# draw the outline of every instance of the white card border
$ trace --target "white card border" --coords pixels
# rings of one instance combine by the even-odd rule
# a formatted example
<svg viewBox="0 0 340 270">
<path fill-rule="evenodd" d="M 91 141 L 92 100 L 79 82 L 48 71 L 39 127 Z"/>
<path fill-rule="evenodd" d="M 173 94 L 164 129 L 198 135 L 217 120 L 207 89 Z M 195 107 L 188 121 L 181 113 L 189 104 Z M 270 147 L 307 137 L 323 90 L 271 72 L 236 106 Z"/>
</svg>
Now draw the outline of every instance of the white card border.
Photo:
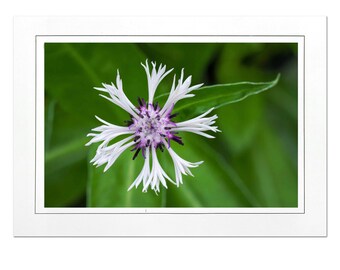
<svg viewBox="0 0 340 270">
<path fill-rule="evenodd" d="M 34 235 L 80 235 L 88 236 L 101 235 L 160 235 L 195 235 L 199 236 L 208 235 L 240 236 L 263 235 L 281 235 L 271 231 L 279 231 L 286 221 L 275 225 L 270 221 L 272 230 L 260 230 L 255 223 L 256 231 L 249 227 L 244 228 L 245 224 L 238 224 L 243 218 L 247 218 L 256 223 L 263 219 L 264 213 L 260 214 L 251 213 L 249 214 L 233 212 L 221 215 L 213 214 L 205 215 L 199 210 L 195 217 L 185 212 L 180 215 L 169 212 L 158 216 L 151 212 L 144 211 L 142 215 L 127 213 L 133 224 L 137 219 L 146 225 L 128 231 L 124 230 L 130 226 L 114 226 L 101 230 L 100 226 L 93 226 L 93 224 L 103 224 L 109 216 L 124 223 L 127 215 L 126 208 L 115 215 L 106 215 L 98 213 L 94 215 L 82 213 L 77 216 L 73 213 L 63 214 L 37 214 L 32 196 L 32 187 L 31 182 L 34 151 L 35 129 L 35 114 L 28 113 L 23 116 L 19 109 L 27 108 L 27 112 L 35 111 L 35 104 L 31 84 L 36 74 L 32 74 L 32 48 L 35 44 L 35 37 L 41 35 L 109 35 L 194 35 L 219 36 L 223 35 L 248 36 L 268 35 L 287 36 L 304 36 L 312 45 L 314 41 L 317 46 L 310 46 L 311 51 L 305 51 L 307 61 L 312 53 L 318 57 L 320 65 L 316 67 L 311 64 L 306 63 L 306 67 L 310 74 L 314 74 L 313 69 L 321 69 L 317 76 L 307 76 L 324 90 L 326 86 L 326 18 L 241 18 L 202 18 L 199 23 L 202 28 L 197 32 L 199 27 L 190 29 L 190 25 L 198 24 L 193 18 L 184 18 L 168 20 L 161 18 L 71 18 L 16 18 L 15 23 L 15 48 L 14 52 L 15 74 L 14 86 L 15 90 L 15 131 L 21 129 L 20 133 L 15 132 L 15 181 L 14 185 L 15 199 L 14 204 L 15 210 L 14 235 L 26 235 L 29 231 Z M 307 219 L 313 211 L 317 211 L 319 219 L 307 225 L 320 224 L 312 229 L 282 230 L 283 235 L 302 235 L 309 231 L 318 231 L 320 235 L 325 235 L 326 229 L 326 194 L 322 194 L 321 190 L 326 191 L 326 174 L 326 158 L 322 166 L 307 167 L 307 174 L 311 171 L 323 180 L 315 197 L 319 204 L 315 204 L 314 200 L 310 200 L 308 189 L 305 198 L 308 208 L 303 212 L 298 212 L 294 214 L 274 212 L 269 219 L 278 220 L 282 219 L 287 220 L 296 219 L 298 224 Z M 309 115 L 319 111 L 317 125 L 313 122 L 310 127 L 316 135 L 323 135 L 322 143 L 311 145 L 307 144 L 308 149 L 317 148 L 319 154 L 326 154 L 326 129 L 323 128 L 326 123 L 326 104 L 321 102 L 326 101 L 326 94 L 316 99 L 308 95 L 305 101 L 308 110 L 308 101 L 318 104 L 314 110 L 306 112 L 306 126 L 308 123 Z M 199 227 L 191 232 L 178 228 L 174 231 L 166 226 L 154 232 L 149 231 L 146 224 L 161 222 L 170 218 L 173 223 L 182 220 L 189 219 L 191 224 L 196 219 L 202 219 L 206 223 L 220 228 L 214 231 L 208 226 Z M 62 225 L 69 220 L 75 220 L 73 225 L 81 226 L 79 222 L 79 216 L 91 223 L 77 232 L 65 226 L 47 225 L 49 220 L 60 220 L 58 225 Z M 16 218 L 33 221 L 41 219 L 45 221 L 43 228 L 34 227 L 15 220 Z M 140 26 L 148 26 L 153 21 L 158 21 L 158 27 L 151 32 Z M 25 92 L 21 90 L 23 85 L 29 85 L 29 91 Z M 233 226 L 221 227 L 227 220 L 231 222 Z M 111 30 L 108 25 L 120 25 L 118 29 Z M 239 23 L 236 29 L 227 26 L 231 24 Z M 306 157 L 315 162 L 316 156 L 310 156 Z M 314 47 L 323 49 L 318 54 Z M 313 181 L 308 181 L 308 187 L 312 187 Z M 221 23 L 226 26 L 221 30 Z M 222 223 L 215 223 L 218 219 Z M 18 175 L 24 176 L 19 179 Z M 307 135 L 310 135 L 307 128 Z M 320 40 L 320 36 L 325 38 Z"/>
</svg>

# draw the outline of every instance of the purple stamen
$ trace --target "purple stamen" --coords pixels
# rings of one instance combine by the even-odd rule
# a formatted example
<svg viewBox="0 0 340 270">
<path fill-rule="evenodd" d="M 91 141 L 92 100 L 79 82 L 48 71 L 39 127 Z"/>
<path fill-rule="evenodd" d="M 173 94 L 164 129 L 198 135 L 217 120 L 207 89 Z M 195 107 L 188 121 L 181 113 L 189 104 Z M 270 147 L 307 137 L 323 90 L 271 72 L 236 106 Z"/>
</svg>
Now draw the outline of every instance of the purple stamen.
<svg viewBox="0 0 340 270">
<path fill-rule="evenodd" d="M 177 113 L 171 115 L 170 114 L 169 119 L 171 119 L 177 116 L 179 114 Z"/>
<path fill-rule="evenodd" d="M 143 105 L 142 102 L 141 98 L 139 96 L 138 99 L 138 103 L 141 107 Z"/>
<path fill-rule="evenodd" d="M 144 158 L 145 160 L 146 158 L 145 152 L 147 150 L 144 148 L 142 148 L 142 154 Z"/>
<path fill-rule="evenodd" d="M 137 156 L 141 149 L 142 148 L 137 148 L 137 149 L 132 159 L 134 160 Z"/>
<path fill-rule="evenodd" d="M 143 157 L 145 158 L 146 149 L 149 148 L 154 147 L 155 149 L 159 148 L 163 152 L 165 146 L 165 142 L 167 142 L 167 147 L 170 148 L 170 141 L 172 140 L 182 145 L 183 145 L 182 139 L 178 136 L 175 136 L 176 132 L 170 130 L 177 125 L 171 120 L 178 114 L 172 114 L 173 104 L 162 116 L 160 113 L 161 109 L 157 102 L 153 104 L 147 104 L 144 99 L 138 98 L 139 110 L 138 117 L 131 117 L 132 120 L 125 122 L 129 124 L 129 129 L 134 130 L 135 134 L 134 140 L 136 143 L 131 151 L 136 151 L 133 157 L 134 160 L 141 150 Z"/>
</svg>

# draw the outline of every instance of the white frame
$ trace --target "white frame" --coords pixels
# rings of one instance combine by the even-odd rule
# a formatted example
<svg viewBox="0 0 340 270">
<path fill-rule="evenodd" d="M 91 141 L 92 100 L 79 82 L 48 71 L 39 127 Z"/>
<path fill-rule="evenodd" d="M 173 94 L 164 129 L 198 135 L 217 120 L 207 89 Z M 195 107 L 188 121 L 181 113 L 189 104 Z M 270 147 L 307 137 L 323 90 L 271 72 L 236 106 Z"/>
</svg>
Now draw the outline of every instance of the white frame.
<svg viewBox="0 0 340 270">
<path fill-rule="evenodd" d="M 15 122 L 14 153 L 15 157 L 14 208 L 14 234 L 18 236 L 323 236 L 327 235 L 326 214 L 326 64 L 326 18 L 201 18 L 197 20 L 193 18 L 91 18 L 16 18 L 15 23 L 14 74 Z M 83 42 L 117 42 L 121 41 L 132 42 L 140 41 L 151 42 L 173 41 L 208 42 L 298 42 L 299 46 L 299 138 L 299 181 L 298 208 L 185 208 L 181 209 L 161 208 L 43 208 L 43 169 L 43 107 L 44 101 L 43 61 L 42 44 L 52 40 L 56 42 Z M 133 224 L 139 224 L 137 229 Z"/>
<path fill-rule="evenodd" d="M 131 35 L 127 36 L 66 36 L 40 35 L 36 37 L 36 120 L 37 125 L 36 132 L 37 141 L 36 146 L 36 189 L 35 193 L 36 205 L 35 213 L 153 213 L 157 214 L 172 213 L 273 213 L 304 213 L 304 112 L 304 53 L 304 36 L 226 36 L 164 36 L 135 36 Z M 298 97 L 298 154 L 298 167 L 301 168 L 298 173 L 298 207 L 256 207 L 248 208 L 244 207 L 240 208 L 215 208 L 211 207 L 203 208 L 145 208 L 141 207 L 135 208 L 79 208 L 70 208 L 44 207 L 44 103 L 44 44 L 49 42 L 56 43 L 70 42 L 73 43 L 84 43 L 135 42 L 174 42 L 231 43 L 235 42 L 250 43 L 297 43 L 299 52 L 298 59 L 298 88 L 300 89 Z"/>
</svg>

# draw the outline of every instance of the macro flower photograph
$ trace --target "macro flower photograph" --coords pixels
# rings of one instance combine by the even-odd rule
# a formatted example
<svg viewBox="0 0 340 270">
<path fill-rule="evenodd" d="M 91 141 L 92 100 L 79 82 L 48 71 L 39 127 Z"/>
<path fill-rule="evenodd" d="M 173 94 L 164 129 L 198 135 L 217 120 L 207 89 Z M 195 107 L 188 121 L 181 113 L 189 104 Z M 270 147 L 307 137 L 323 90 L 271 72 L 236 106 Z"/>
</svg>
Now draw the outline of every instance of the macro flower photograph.
<svg viewBox="0 0 340 270">
<path fill-rule="evenodd" d="M 45 168 L 44 193 L 45 207 L 240 207 L 298 207 L 298 54 L 297 43 L 44 43 L 45 77 Z"/>
</svg>

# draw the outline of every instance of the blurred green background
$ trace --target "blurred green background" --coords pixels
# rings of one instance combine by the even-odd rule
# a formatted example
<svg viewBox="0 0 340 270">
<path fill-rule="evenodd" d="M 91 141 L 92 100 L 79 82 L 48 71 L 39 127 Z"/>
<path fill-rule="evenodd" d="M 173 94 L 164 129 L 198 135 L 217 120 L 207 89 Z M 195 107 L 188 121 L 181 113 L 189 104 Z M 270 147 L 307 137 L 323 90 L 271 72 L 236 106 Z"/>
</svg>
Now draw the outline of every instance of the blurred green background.
<svg viewBox="0 0 340 270">
<path fill-rule="evenodd" d="M 45 207 L 297 207 L 297 44 L 277 43 L 157 43 L 153 44 L 111 43 L 45 43 Z M 107 172 L 103 174 L 103 167 L 96 168 L 88 162 L 94 155 L 96 145 L 89 147 L 83 146 L 89 140 L 86 136 L 92 128 L 101 125 L 94 117 L 96 115 L 109 122 L 119 125 L 125 125 L 124 121 L 129 119 L 128 114 L 106 100 L 100 97 L 93 87 L 100 86 L 102 82 L 115 82 L 116 70 L 119 69 L 123 81 L 124 91 L 133 103 L 137 105 L 137 97 L 147 98 L 147 82 L 145 72 L 140 63 L 147 60 L 165 64 L 174 70 L 159 86 L 156 95 L 168 92 L 171 86 L 173 75 L 180 74 L 181 67 L 185 67 L 185 75 L 193 75 L 193 84 L 202 83 L 208 85 L 246 81 L 260 82 L 273 80 L 279 72 L 282 76 L 277 86 L 267 91 L 244 100 L 221 108 L 216 111 L 219 117 L 217 123 L 221 132 L 212 140 L 193 134 L 181 133 L 185 146 L 173 145 L 175 151 L 185 159 L 193 162 L 204 160 L 202 165 L 192 170 L 195 178 L 184 176 L 184 184 L 179 188 L 169 183 L 167 191 L 163 188 L 158 196 L 152 191 L 143 194 L 140 188 L 126 191 L 141 170 L 143 159 L 140 154 L 136 160 L 132 161 L 133 153 L 127 150 Z M 166 152 L 158 154 L 164 169 L 170 176 L 174 176 L 173 165 Z"/>
</svg>

